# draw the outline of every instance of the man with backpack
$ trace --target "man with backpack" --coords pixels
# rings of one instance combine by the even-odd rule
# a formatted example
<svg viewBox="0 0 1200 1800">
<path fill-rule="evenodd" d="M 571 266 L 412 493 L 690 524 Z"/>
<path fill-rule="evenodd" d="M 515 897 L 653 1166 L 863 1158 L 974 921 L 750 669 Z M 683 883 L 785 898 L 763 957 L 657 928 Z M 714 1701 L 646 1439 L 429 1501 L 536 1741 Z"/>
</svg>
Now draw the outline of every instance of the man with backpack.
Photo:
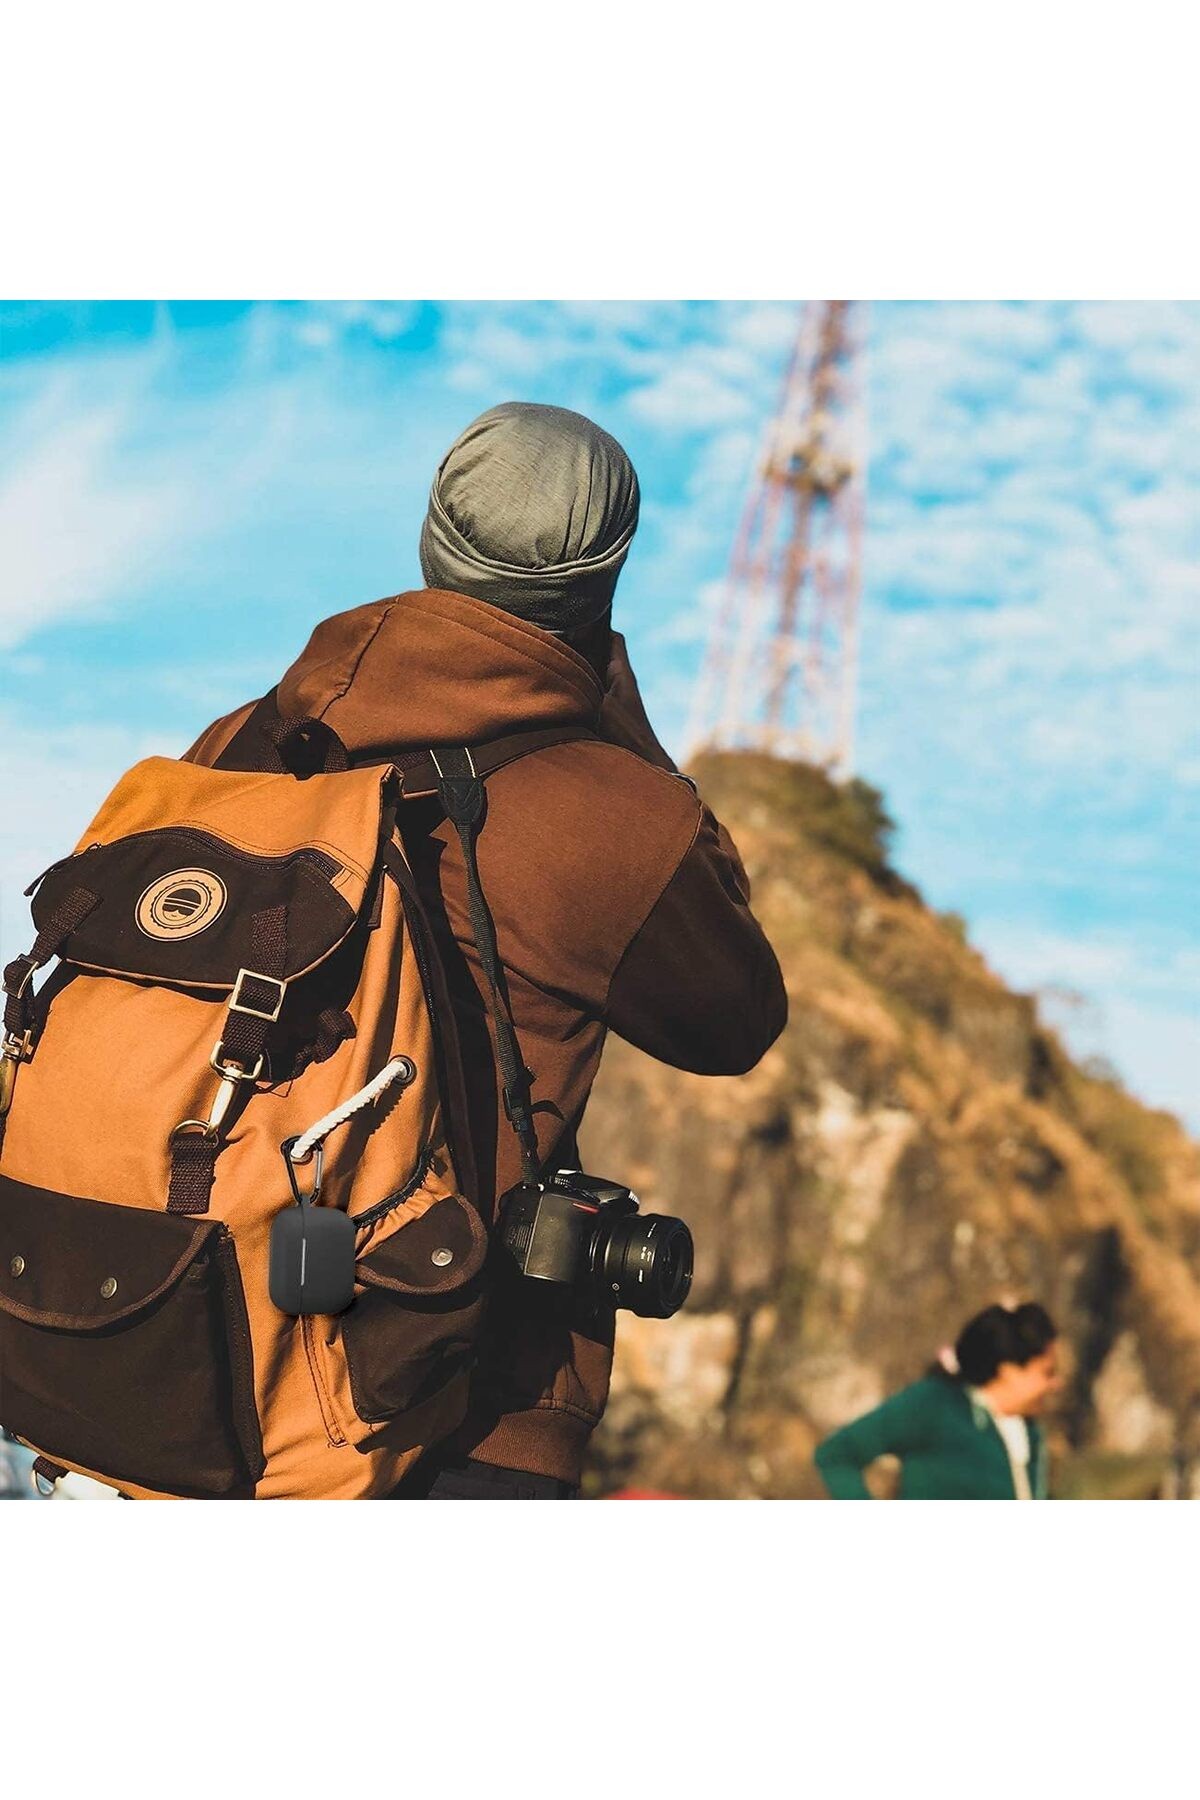
<svg viewBox="0 0 1200 1800">
<path fill-rule="evenodd" d="M 512 403 L 486 411 L 453 444 L 435 477 L 419 549 L 427 590 L 357 608 L 323 623 L 278 687 L 279 708 L 320 716 L 340 734 L 352 761 L 387 758 L 430 740 L 478 742 L 554 724 L 585 727 L 590 735 L 529 753 L 490 777 L 478 852 L 483 888 L 493 919 L 520 1051 L 530 1070 L 539 1155 L 567 1165 L 609 1028 L 660 1061 L 702 1074 L 736 1075 L 751 1069 L 784 1027 L 788 1005 L 778 963 L 749 906 L 749 886 L 735 846 L 654 737 L 621 637 L 611 630 L 613 589 L 638 525 L 638 479 L 621 445 L 583 416 L 560 408 Z M 514 1282 L 493 1293 L 466 1424 L 403 1483 L 398 1497 L 569 1497 L 577 1490 L 585 1447 L 607 1399 L 614 1321 Z M 517 1142 L 507 1122 L 485 1002 L 486 982 L 468 919 L 464 866 L 455 833 L 433 800 L 405 808 L 405 841 L 441 952 L 461 1036 L 478 1192 L 485 1217 L 521 1174 Z M 214 758 L 243 713 L 208 730 L 192 755 Z"/>
<path fill-rule="evenodd" d="M 611 616 L 612 593 L 638 523 L 639 486 L 622 447 L 584 417 L 555 407 L 495 407 L 463 432 L 438 469 L 420 545 L 425 587 L 328 618 L 271 693 L 212 724 L 180 762 L 152 757 L 124 776 L 78 845 L 35 883 L 33 948 L 7 967 L 0 1063 L 0 1346 L 5 1424 L 35 1449 L 46 1481 L 72 1467 L 136 1496 L 571 1498 L 609 1387 L 615 1302 L 666 1317 L 686 1293 L 691 1243 L 679 1221 L 640 1217 L 618 1182 L 577 1175 L 576 1136 L 609 1028 L 659 1060 L 703 1074 L 747 1072 L 784 1028 L 787 1001 L 777 961 L 750 910 L 747 878 L 732 842 L 656 740 Z M 604 1280 L 571 1284 L 571 1257 L 593 1255 L 606 1219 Z M 56 956 L 59 966 L 35 994 L 31 976 Z"/>
</svg>

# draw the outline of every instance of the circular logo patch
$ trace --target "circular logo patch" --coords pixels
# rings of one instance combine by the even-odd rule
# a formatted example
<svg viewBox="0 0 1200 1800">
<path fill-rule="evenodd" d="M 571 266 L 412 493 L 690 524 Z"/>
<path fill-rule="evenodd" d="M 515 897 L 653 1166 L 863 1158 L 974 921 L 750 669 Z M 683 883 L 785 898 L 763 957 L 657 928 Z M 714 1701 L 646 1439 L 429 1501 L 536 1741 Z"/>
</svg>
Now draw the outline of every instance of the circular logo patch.
<svg viewBox="0 0 1200 1800">
<path fill-rule="evenodd" d="M 224 884 L 216 875 L 206 870 L 190 868 L 176 871 L 158 879 L 147 888 L 138 902 L 136 920 L 139 929 L 147 936 L 158 939 L 183 939 L 196 935 L 214 922 L 224 907 L 227 896 Z"/>
</svg>

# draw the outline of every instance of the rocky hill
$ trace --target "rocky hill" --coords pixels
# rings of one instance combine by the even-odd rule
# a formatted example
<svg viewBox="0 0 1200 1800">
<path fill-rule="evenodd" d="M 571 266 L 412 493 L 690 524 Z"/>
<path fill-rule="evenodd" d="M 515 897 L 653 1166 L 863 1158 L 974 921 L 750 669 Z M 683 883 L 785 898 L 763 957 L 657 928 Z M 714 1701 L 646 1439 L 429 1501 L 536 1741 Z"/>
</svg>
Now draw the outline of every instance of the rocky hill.
<svg viewBox="0 0 1200 1800">
<path fill-rule="evenodd" d="M 749 1077 L 712 1080 L 668 1070 L 610 1039 L 583 1136 L 584 1164 L 630 1181 L 646 1208 L 682 1214 L 695 1233 L 699 1264 L 692 1302 L 671 1322 L 621 1317 L 612 1403 L 597 1439 L 588 1484 L 597 1493 L 631 1482 L 695 1496 L 806 1496 L 821 1492 L 810 1458 L 818 1437 L 919 1374 L 971 1313 L 993 1299 L 1039 1297 L 1062 1325 L 1071 1376 L 1051 1432 L 1059 1493 L 1190 1492 L 1200 1463 L 1200 1153 L 1172 1116 L 1145 1108 L 1110 1078 L 1074 1064 L 1029 997 L 1011 992 L 969 944 L 960 919 L 935 914 L 888 862 L 889 825 L 878 794 L 861 782 L 838 787 L 816 769 L 749 753 L 707 755 L 693 768 L 706 798 L 734 834 L 754 885 L 754 907 L 778 952 L 791 998 L 788 1030 Z"/>
</svg>

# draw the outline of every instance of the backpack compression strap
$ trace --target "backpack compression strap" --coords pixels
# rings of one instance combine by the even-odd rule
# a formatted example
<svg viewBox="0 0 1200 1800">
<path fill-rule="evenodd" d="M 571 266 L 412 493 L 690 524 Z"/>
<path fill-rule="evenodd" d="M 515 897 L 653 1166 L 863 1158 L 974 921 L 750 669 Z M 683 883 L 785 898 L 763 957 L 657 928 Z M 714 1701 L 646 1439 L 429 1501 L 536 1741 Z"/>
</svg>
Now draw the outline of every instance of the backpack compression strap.
<svg viewBox="0 0 1200 1800">
<path fill-rule="evenodd" d="M 495 927 L 481 888 L 475 840 L 484 813 L 485 793 L 482 778 L 469 748 L 440 749 L 428 753 L 437 777 L 437 790 L 447 815 L 456 828 L 463 850 L 472 933 L 488 985 L 488 1004 L 494 1026 L 506 1114 L 519 1141 L 525 1180 L 536 1182 L 541 1169 L 531 1103 L 531 1074 L 521 1057 L 498 954 Z"/>
<path fill-rule="evenodd" d="M 166 1211 L 179 1214 L 202 1214 L 208 1210 L 217 1159 L 223 1146 L 226 1115 L 239 1089 L 250 1092 L 262 1072 L 270 1030 L 279 1016 L 287 988 L 283 978 L 287 965 L 287 908 L 282 906 L 255 912 L 251 918 L 251 951 L 255 967 L 241 969 L 229 999 L 221 1034 L 210 1055 L 210 1065 L 220 1082 L 207 1120 L 185 1119 L 174 1128 L 169 1141 L 170 1177 Z"/>
</svg>

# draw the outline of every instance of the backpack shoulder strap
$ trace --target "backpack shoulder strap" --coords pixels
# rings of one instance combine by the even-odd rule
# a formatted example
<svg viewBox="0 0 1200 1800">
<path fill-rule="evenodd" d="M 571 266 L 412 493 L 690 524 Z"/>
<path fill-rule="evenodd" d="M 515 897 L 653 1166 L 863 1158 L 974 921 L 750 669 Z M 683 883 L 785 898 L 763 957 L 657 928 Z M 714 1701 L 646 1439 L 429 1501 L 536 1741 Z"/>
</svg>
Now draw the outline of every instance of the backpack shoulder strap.
<svg viewBox="0 0 1200 1800">
<path fill-rule="evenodd" d="M 590 727 L 562 725 L 511 734 L 471 747 L 470 754 L 474 776 L 483 779 L 510 763 L 532 752 L 563 743 L 598 737 Z M 402 777 L 404 799 L 415 799 L 441 793 L 439 762 L 445 767 L 447 757 L 460 755 L 458 746 L 402 753 L 393 760 Z"/>
</svg>

